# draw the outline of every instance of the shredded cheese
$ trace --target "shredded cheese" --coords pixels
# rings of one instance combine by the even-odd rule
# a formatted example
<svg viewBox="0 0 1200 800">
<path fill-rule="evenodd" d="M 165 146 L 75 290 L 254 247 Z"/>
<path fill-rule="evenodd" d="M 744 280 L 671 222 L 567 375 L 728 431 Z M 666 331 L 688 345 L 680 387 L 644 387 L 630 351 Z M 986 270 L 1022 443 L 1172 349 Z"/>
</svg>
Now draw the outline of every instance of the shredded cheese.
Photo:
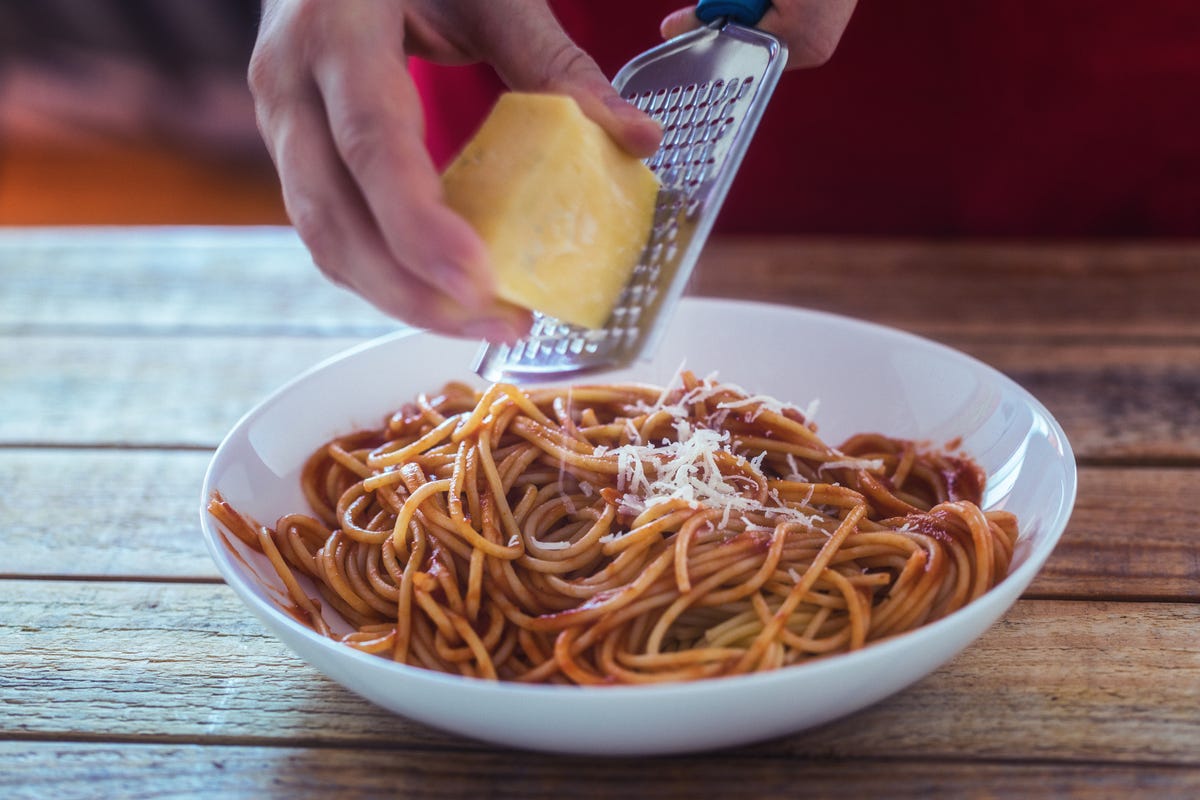
<svg viewBox="0 0 1200 800">
<path fill-rule="evenodd" d="M 772 527 L 755 524 L 744 515 L 742 515 L 741 520 L 744 525 L 744 530 L 754 532 L 763 532 L 770 533 L 774 531 Z"/>
<path fill-rule="evenodd" d="M 652 405 L 640 404 L 637 411 L 648 416 L 663 413 L 670 417 L 675 440 L 664 438 L 658 444 L 641 442 L 635 426 L 627 422 L 630 442 L 605 452 L 616 453 L 618 461 L 617 488 L 622 495 L 619 505 L 621 513 L 636 514 L 654 505 L 679 499 L 694 507 L 704 506 L 722 509 L 722 527 L 736 513 L 743 519 L 747 512 L 767 513 L 811 525 L 811 517 L 787 506 L 775 491 L 770 494 L 770 504 L 763 504 L 745 494 L 738 484 L 747 484 L 746 475 L 724 476 L 718 464 L 718 454 L 730 455 L 740 467 L 760 479 L 767 453 L 762 451 L 748 460 L 734 451 L 730 433 L 719 428 L 732 409 L 752 409 L 752 419 L 765 409 L 781 413 L 786 408 L 796 408 L 764 395 L 749 395 L 737 385 L 718 383 L 710 376 L 671 402 L 673 387 L 681 386 L 678 374 Z M 696 406 L 718 396 L 727 397 L 732 394 L 740 398 L 716 402 L 713 414 L 703 422 L 694 421 L 692 411 Z"/>
<path fill-rule="evenodd" d="M 770 411 L 782 415 L 787 408 L 800 412 L 798 407 L 780 401 L 767 395 L 751 395 L 735 401 L 725 401 L 717 404 L 717 408 L 733 410 L 745 408 L 749 406 L 755 407 L 750 417 L 751 422 L 765 411 Z M 726 387 L 741 391 L 730 384 Z"/>
</svg>

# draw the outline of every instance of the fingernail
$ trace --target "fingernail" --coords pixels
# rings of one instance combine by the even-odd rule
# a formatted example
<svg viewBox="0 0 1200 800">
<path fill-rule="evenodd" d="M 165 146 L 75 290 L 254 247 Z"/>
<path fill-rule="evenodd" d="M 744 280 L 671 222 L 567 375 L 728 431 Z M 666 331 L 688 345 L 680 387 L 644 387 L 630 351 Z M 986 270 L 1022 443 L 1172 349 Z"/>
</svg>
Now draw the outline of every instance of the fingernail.
<svg viewBox="0 0 1200 800">
<path fill-rule="evenodd" d="M 625 145 L 635 150 L 640 154 L 644 151 L 647 155 L 654 152 L 659 146 L 663 133 L 662 124 L 645 112 L 617 96 L 611 96 L 606 100 L 607 104 L 614 114 L 627 122 L 638 125 L 638 132 L 635 138 L 629 140 Z"/>
</svg>

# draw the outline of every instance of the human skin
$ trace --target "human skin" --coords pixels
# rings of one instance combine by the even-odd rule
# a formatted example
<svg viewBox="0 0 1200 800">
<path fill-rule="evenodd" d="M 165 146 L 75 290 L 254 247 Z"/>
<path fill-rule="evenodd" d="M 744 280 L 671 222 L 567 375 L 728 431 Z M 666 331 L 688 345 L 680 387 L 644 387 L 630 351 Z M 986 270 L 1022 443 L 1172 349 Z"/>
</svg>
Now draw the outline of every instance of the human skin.
<svg viewBox="0 0 1200 800">
<path fill-rule="evenodd" d="M 530 312 L 497 299 L 486 248 L 468 224 L 444 205 L 440 177 L 424 145 L 421 100 L 405 63 L 408 55 L 443 64 L 488 63 L 512 90 L 567 93 L 629 153 L 645 158 L 656 150 L 662 133 L 655 122 L 620 98 L 596 63 L 568 38 L 544 0 L 267 0 L 248 75 L 259 127 L 279 175 L 287 213 L 318 266 L 329 279 L 355 292 L 386 313 L 414 325 L 451 335 L 510 342 L 528 332 Z M 854 0 L 778 0 L 759 25 L 788 41 L 792 66 L 814 66 L 829 59 L 853 8 Z M 691 6 L 669 15 L 661 25 L 664 36 L 674 36 L 699 24 Z"/>
</svg>

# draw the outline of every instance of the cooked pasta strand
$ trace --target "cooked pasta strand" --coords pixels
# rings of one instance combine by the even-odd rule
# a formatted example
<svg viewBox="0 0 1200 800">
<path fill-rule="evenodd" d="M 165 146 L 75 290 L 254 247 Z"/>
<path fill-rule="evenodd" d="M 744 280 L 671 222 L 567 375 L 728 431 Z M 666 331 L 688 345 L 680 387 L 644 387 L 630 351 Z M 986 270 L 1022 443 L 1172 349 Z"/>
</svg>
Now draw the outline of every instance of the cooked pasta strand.
<svg viewBox="0 0 1200 800">
<path fill-rule="evenodd" d="M 1017 521 L 1007 512 L 980 509 L 984 475 L 971 461 L 875 433 L 855 435 L 835 449 L 822 441 L 810 420 L 790 405 L 683 372 L 669 388 L 627 384 L 528 389 L 496 384 L 481 392 L 457 383 L 405 405 L 376 429 L 340 437 L 317 450 L 304 464 L 300 484 L 312 512 L 289 511 L 272 526 L 261 526 L 214 494 L 209 512 L 231 534 L 226 543 L 258 550 L 283 584 L 294 617 L 349 646 L 411 665 L 490 680 L 601 684 L 694 680 L 772 669 L 861 648 L 945 616 L 986 593 L 1007 574 L 1018 534 Z"/>
</svg>

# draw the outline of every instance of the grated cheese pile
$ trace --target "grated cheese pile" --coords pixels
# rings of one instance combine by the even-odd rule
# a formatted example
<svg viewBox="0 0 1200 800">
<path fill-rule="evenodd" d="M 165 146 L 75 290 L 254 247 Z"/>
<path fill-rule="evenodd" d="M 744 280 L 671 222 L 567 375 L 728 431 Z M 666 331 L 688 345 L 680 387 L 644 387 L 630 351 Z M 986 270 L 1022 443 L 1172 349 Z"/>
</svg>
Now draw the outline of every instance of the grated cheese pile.
<svg viewBox="0 0 1200 800">
<path fill-rule="evenodd" d="M 637 410 L 648 415 L 664 412 L 671 416 L 676 440 L 664 439 L 657 443 L 637 443 L 637 430 L 628 422 L 632 442 L 611 449 L 601 446 L 596 448 L 595 455 L 614 454 L 618 457 L 618 491 L 622 493 L 620 512 L 635 515 L 654 505 L 673 500 L 682 500 L 694 507 L 704 506 L 723 510 L 722 526 L 734 515 L 744 520 L 747 512 L 761 512 L 807 524 L 814 518 L 786 505 L 771 491 L 768 506 L 744 494 L 748 479 L 743 476 L 726 477 L 717 463 L 719 454 L 728 454 L 744 472 L 760 476 L 766 451 L 748 459 L 733 450 L 730 431 L 718 429 L 731 410 L 749 410 L 753 419 L 768 410 L 781 414 L 791 406 L 765 395 L 750 395 L 736 385 L 718 383 L 710 375 L 674 402 L 667 402 L 675 384 L 674 379 L 653 405 L 644 405 Z M 691 408 L 716 396 L 740 394 L 742 398 L 718 402 L 706 425 L 693 424 Z"/>
</svg>

